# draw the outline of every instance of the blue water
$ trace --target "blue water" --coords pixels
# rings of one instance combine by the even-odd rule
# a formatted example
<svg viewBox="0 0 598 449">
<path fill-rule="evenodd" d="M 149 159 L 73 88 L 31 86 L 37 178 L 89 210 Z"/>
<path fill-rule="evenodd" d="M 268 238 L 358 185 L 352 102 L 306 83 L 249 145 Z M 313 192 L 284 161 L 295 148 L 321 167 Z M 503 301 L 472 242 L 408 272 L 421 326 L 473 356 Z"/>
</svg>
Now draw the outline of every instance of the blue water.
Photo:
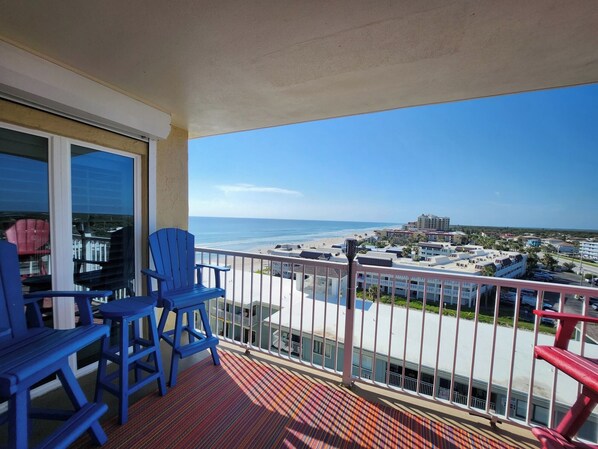
<svg viewBox="0 0 598 449">
<path fill-rule="evenodd" d="M 196 245 L 220 249 L 245 251 L 260 248 L 273 248 L 276 244 L 293 243 L 302 243 L 315 240 L 338 237 L 341 244 L 343 237 L 373 232 L 373 230 L 388 227 L 399 227 L 400 225 L 388 223 L 370 222 L 327 221 L 311 220 L 264 219 L 248 218 L 191 217 L 189 219 L 189 231 L 196 236 Z"/>
</svg>

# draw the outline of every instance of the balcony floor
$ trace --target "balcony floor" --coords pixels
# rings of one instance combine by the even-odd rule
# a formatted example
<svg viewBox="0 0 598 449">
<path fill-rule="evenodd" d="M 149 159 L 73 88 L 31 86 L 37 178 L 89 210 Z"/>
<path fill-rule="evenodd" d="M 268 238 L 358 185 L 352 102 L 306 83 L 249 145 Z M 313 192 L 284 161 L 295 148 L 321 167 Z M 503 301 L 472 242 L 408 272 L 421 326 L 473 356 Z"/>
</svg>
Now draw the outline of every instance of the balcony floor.
<svg viewBox="0 0 598 449">
<path fill-rule="evenodd" d="M 184 359 L 177 386 L 169 390 L 166 396 L 160 397 L 154 384 L 136 396 L 129 408 L 129 422 L 121 427 L 116 423 L 117 405 L 111 394 L 104 394 L 110 409 L 102 421 L 109 438 L 105 448 L 155 448 L 160 447 L 217 448 L 324 447 L 478 448 L 539 448 L 529 429 L 500 423 L 497 430 L 492 429 L 488 421 L 450 407 L 361 383 L 356 384 L 351 390 L 339 386 L 340 378 L 308 367 L 255 352 L 248 356 L 240 348 L 223 343 L 221 347 L 222 366 L 213 367 L 210 357 Z M 80 380 L 87 392 L 93 392 L 94 373 Z M 94 448 L 85 434 L 73 447 Z M 54 392 L 43 396 L 42 401 L 56 401 Z"/>
</svg>

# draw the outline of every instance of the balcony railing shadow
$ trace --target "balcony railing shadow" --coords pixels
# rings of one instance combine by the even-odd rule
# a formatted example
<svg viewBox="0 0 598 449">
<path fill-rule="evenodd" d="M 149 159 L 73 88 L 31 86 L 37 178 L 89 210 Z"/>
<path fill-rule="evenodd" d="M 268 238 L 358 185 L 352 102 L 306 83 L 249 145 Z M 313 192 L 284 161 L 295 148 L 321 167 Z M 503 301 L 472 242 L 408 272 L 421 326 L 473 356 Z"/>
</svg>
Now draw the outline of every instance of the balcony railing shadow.
<svg viewBox="0 0 598 449">
<path fill-rule="evenodd" d="M 551 425 L 560 420 L 577 394 L 577 384 L 533 357 L 534 344 L 550 344 L 554 337 L 554 322 L 537 320 L 530 310 L 551 307 L 586 314 L 595 314 L 590 305 L 590 297 L 598 295 L 597 289 L 582 286 L 463 274 L 421 269 L 413 270 L 355 264 L 355 281 L 358 291 L 354 323 L 345 323 L 347 276 L 346 264 L 278 256 L 198 248 L 198 260 L 231 266 L 232 270 L 227 276 L 227 297 L 216 301 L 212 309 L 212 328 L 224 341 L 338 375 L 343 372 L 345 326 L 352 326 L 354 345 L 352 350 L 353 382 L 371 384 L 485 417 L 492 422 L 510 422 L 520 426 Z M 588 325 L 581 325 L 571 346 L 574 350 L 598 357 L 597 330 Z M 580 433 L 581 438 L 594 442 L 598 439 L 598 416 L 593 414 Z"/>
<path fill-rule="evenodd" d="M 118 426 L 115 415 L 103 422 L 109 438 L 106 448 L 181 447 L 231 448 L 312 447 L 316 444 L 320 447 L 370 448 L 374 447 L 499 448 L 535 448 L 535 440 L 512 427 L 496 432 L 477 418 L 428 408 L 426 404 L 413 405 L 372 386 L 356 387 L 350 390 L 340 385 L 339 377 L 261 353 L 248 355 L 240 347 L 223 343 L 222 366 L 214 366 L 206 358 L 181 371 L 179 384 L 162 397 L 155 393 L 146 395 L 130 407 L 129 424 Z M 88 436 L 80 439 L 74 447 L 91 448 Z"/>
</svg>

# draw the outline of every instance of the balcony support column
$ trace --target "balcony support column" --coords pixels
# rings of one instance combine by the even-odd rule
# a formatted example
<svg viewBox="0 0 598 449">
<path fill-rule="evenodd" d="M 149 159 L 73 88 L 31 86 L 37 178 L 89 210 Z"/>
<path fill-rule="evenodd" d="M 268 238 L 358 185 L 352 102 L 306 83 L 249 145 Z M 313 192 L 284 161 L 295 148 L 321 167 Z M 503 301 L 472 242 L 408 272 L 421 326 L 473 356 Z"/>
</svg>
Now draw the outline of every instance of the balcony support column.
<svg viewBox="0 0 598 449">
<path fill-rule="evenodd" d="M 354 261 L 357 250 L 357 239 L 347 239 L 345 243 L 345 251 L 348 261 L 348 268 L 345 323 L 343 363 L 343 372 L 342 381 L 343 385 L 350 388 L 353 384 L 352 367 L 354 323 L 354 317 L 356 285 L 355 279 L 356 275 L 354 271 Z"/>
</svg>

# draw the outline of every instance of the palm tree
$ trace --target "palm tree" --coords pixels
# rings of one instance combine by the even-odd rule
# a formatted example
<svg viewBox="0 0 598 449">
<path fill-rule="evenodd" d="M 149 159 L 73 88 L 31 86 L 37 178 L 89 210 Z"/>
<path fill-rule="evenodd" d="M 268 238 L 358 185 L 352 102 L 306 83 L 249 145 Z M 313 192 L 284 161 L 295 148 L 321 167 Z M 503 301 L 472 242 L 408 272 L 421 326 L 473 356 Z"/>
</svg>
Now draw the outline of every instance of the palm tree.
<svg viewBox="0 0 598 449">
<path fill-rule="evenodd" d="M 373 302 L 378 296 L 378 286 L 376 285 L 372 285 L 367 289 L 366 294 L 366 298 L 371 301 Z"/>
</svg>

